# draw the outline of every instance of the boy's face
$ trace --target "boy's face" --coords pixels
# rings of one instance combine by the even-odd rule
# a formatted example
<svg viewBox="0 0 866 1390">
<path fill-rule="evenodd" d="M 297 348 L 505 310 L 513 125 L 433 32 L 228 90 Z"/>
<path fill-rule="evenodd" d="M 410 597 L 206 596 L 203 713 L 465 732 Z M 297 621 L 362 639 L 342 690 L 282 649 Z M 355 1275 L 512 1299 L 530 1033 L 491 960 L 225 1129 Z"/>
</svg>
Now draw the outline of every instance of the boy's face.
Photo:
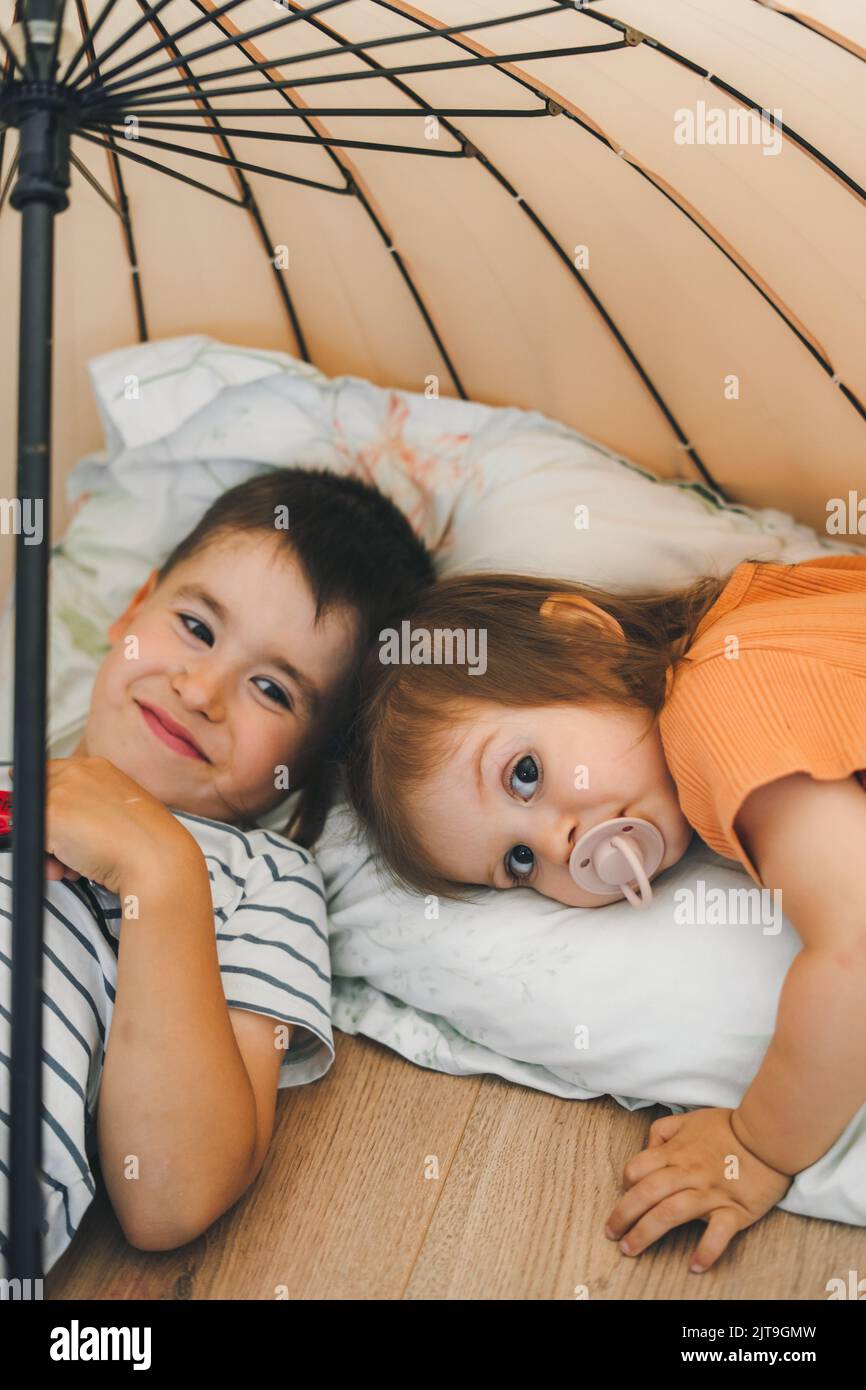
<svg viewBox="0 0 866 1390">
<path fill-rule="evenodd" d="M 294 790 L 300 758 L 314 728 L 317 703 L 326 701 L 351 670 L 357 656 L 358 616 L 353 608 L 326 611 L 316 627 L 314 595 L 298 562 L 277 538 L 258 532 L 220 537 L 171 571 L 158 588 L 155 569 L 108 632 L 112 646 L 96 676 L 84 737 L 72 756 L 104 756 L 168 807 L 228 823 L 264 815 Z M 201 754 L 165 734 L 159 721 L 145 706 L 165 715 L 197 744 Z M 218 615 L 203 594 L 225 611 Z"/>
<path fill-rule="evenodd" d="M 410 816 L 436 866 L 452 881 L 496 887 L 528 886 L 568 906 L 594 907 L 624 900 L 621 891 L 599 896 L 575 885 L 567 866 L 574 844 L 585 832 L 604 821 L 623 816 L 642 817 L 656 826 L 665 840 L 665 852 L 653 878 L 683 857 L 694 832 L 681 810 L 656 725 L 644 738 L 649 715 L 644 711 L 598 709 L 570 706 L 511 709 L 480 704 L 469 720 L 459 725 L 452 750 L 410 802 Z M 508 877 L 506 860 L 515 871 L 516 885 Z M 513 855 L 519 845 L 531 851 Z"/>
</svg>

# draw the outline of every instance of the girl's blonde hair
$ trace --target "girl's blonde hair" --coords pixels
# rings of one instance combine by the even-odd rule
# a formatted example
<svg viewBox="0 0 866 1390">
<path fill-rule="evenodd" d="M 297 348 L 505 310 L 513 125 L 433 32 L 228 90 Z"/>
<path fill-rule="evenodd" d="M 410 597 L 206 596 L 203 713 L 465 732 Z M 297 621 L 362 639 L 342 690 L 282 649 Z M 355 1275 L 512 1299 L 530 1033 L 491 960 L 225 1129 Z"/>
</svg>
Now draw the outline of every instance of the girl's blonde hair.
<svg viewBox="0 0 866 1390">
<path fill-rule="evenodd" d="M 394 879 L 404 887 L 461 901 L 471 895 L 471 887 L 446 878 L 428 854 L 408 814 L 408 797 L 448 755 L 459 721 L 481 703 L 517 708 L 559 704 L 646 710 L 651 717 L 648 733 L 665 703 L 667 671 L 681 660 L 699 622 L 726 586 L 731 572 L 723 577 L 704 577 L 676 591 L 618 594 L 585 584 L 502 573 L 486 573 L 449 578 L 424 590 L 408 616 L 411 634 L 467 631 L 486 632 L 486 672 L 474 675 L 469 664 L 382 664 L 380 648 L 371 648 L 362 668 L 360 702 L 350 735 L 347 790 L 353 807 Z M 558 593 L 574 595 L 596 605 L 620 625 L 625 642 L 611 622 L 575 619 L 575 608 L 559 604 L 539 613 L 547 598 Z"/>
</svg>

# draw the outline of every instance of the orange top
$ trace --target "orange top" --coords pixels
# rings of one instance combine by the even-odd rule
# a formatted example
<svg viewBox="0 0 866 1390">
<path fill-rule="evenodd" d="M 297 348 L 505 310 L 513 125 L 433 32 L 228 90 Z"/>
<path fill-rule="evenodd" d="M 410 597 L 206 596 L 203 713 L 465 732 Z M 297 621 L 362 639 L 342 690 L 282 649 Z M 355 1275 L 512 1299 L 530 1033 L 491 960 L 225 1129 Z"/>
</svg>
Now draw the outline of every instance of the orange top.
<svg viewBox="0 0 866 1390">
<path fill-rule="evenodd" d="M 734 831 L 733 822 L 750 792 L 783 776 L 802 771 L 822 781 L 856 775 L 866 791 L 866 554 L 823 557 L 793 565 L 746 561 L 737 566 L 718 599 L 702 618 L 680 662 L 668 671 L 666 702 L 658 720 L 662 743 L 684 815 L 710 847 L 724 857 L 739 860 L 761 888 L 765 886 Z"/>
</svg>

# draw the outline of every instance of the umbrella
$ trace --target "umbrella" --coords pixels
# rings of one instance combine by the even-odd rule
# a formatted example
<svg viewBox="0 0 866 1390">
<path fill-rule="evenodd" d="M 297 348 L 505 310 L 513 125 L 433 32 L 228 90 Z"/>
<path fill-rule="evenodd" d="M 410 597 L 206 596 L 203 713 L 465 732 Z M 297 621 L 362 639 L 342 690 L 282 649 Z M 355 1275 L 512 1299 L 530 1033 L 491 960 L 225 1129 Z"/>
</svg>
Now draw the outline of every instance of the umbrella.
<svg viewBox="0 0 866 1390">
<path fill-rule="evenodd" d="M 27 544 L 17 519 L 16 560 L 13 1074 L 13 1270 L 21 1276 L 39 1273 L 39 981 L 44 813 L 45 635 L 52 407 L 57 471 L 99 442 L 83 374 L 88 357 L 133 340 L 197 331 L 238 343 L 288 350 L 329 374 L 352 373 L 386 385 L 542 410 L 662 476 L 700 478 L 727 499 L 784 506 L 806 522 L 823 523 L 829 498 L 851 496 L 864 475 L 866 400 L 864 209 L 866 178 L 866 18 L 854 0 L 657 0 L 431 0 L 423 9 L 395 0 L 227 0 L 106 0 L 92 16 L 83 0 L 0 0 L 0 265 L 4 304 L 20 308 L 17 346 L 6 321 L 0 334 L 0 391 L 18 381 L 18 502 L 41 503 L 44 544 Z M 65 214 L 54 251 L 54 215 Z"/>
</svg>

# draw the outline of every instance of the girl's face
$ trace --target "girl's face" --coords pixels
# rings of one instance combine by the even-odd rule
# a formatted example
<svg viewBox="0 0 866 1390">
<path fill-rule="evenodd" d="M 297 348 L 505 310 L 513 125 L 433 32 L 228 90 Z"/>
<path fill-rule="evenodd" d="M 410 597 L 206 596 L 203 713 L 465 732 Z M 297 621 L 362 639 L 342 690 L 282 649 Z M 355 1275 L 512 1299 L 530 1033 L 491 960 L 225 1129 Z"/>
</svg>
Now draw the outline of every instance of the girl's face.
<svg viewBox="0 0 866 1390">
<path fill-rule="evenodd" d="M 647 712 L 564 706 L 513 709 L 479 704 L 477 714 L 459 726 L 458 737 L 438 770 L 410 800 L 409 812 L 427 851 L 445 876 L 457 882 L 503 888 L 527 886 L 566 905 L 592 907 L 625 900 L 621 892 L 599 897 L 574 884 L 567 863 L 577 839 L 597 824 L 621 816 L 642 817 L 656 826 L 665 840 L 665 854 L 653 878 L 682 857 L 694 832 L 680 809 L 674 783 L 667 766 L 657 725 L 641 740 L 650 718 Z"/>
<path fill-rule="evenodd" d="M 104 756 L 168 807 L 228 823 L 265 814 L 294 790 L 299 758 L 314 727 L 317 710 L 348 673 L 355 657 L 358 619 L 354 609 L 328 611 L 315 626 L 315 601 L 301 566 L 277 539 L 260 532 L 222 537 L 173 569 L 158 588 L 154 571 L 107 633 L 112 645 L 96 676 L 84 737 L 72 756 Z M 199 753 L 165 735 L 158 719 L 147 707 L 174 722 L 198 745 Z"/>
</svg>

